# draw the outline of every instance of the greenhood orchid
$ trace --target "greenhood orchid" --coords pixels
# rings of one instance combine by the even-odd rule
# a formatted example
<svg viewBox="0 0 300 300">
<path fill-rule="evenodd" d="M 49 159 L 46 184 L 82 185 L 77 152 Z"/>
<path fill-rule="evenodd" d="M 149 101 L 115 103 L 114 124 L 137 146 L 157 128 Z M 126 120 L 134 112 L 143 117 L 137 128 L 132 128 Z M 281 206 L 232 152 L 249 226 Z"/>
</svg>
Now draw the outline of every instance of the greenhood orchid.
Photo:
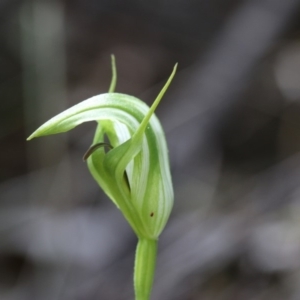
<svg viewBox="0 0 300 300">
<path fill-rule="evenodd" d="M 68 109 L 54 117 L 37 129 L 28 139 L 69 131 L 83 122 L 94 121 L 98 123 L 92 146 L 88 150 L 84 157 L 87 162 L 89 170 L 96 181 L 108 196 L 121 211 L 139 239 L 136 256 L 134 277 L 136 300 L 149 300 L 155 267 L 157 240 L 165 226 L 173 206 L 173 189 L 171 179 L 167 146 L 162 127 L 154 112 L 171 82 L 176 72 L 176 64 L 169 79 L 150 108 L 143 102 L 137 98 L 124 94 L 114 93 L 116 82 L 116 71 L 114 57 L 112 57 L 113 78 L 109 92 L 92 97 Z"/>
</svg>

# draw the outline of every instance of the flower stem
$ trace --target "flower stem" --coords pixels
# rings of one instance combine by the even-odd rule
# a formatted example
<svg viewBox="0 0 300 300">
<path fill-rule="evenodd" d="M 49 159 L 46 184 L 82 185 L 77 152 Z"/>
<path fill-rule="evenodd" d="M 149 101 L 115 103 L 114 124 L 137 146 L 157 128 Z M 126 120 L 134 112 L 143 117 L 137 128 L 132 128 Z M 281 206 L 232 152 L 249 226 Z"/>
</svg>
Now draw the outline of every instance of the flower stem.
<svg viewBox="0 0 300 300">
<path fill-rule="evenodd" d="M 156 262 L 157 244 L 157 240 L 150 239 L 144 238 L 139 238 L 136 253 L 135 261 L 134 278 L 135 300 L 149 300 L 150 298 L 154 275 Z"/>
</svg>

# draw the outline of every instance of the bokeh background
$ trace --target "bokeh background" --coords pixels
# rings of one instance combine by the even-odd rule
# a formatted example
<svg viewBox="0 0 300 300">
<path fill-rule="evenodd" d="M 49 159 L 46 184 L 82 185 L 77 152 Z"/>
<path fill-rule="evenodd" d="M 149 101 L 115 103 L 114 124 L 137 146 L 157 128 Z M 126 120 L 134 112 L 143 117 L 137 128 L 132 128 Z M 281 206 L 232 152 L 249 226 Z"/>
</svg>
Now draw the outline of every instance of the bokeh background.
<svg viewBox="0 0 300 300">
<path fill-rule="evenodd" d="M 176 77 L 157 111 L 165 130 L 168 143 L 175 194 L 174 210 L 166 229 L 161 236 L 158 262 L 152 299 L 163 300 L 300 300 L 300 9 L 300 0 L 54 0 L 50 1 L 0 0 L 0 300 L 133 300 L 132 272 L 136 239 L 119 212 L 96 185 L 82 160 L 82 156 L 91 143 L 95 127 L 94 123 L 85 124 L 68 133 L 25 142 L 26 137 L 49 118 L 84 99 L 108 91 L 111 75 L 109 54 L 114 53 L 117 59 L 118 75 L 117 91 L 137 96 L 150 105 L 177 61 L 180 67 Z"/>
</svg>

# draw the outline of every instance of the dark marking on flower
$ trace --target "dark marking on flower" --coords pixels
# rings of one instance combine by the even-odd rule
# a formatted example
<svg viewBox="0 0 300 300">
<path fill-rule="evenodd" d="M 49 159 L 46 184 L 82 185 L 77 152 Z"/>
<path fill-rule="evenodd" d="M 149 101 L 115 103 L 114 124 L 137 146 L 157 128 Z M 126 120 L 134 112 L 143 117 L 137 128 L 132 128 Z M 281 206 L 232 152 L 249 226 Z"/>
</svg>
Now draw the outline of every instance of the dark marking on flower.
<svg viewBox="0 0 300 300">
<path fill-rule="evenodd" d="M 151 212 L 150 215 L 150 217 L 153 217 L 154 216 L 154 212 Z"/>
<path fill-rule="evenodd" d="M 101 142 L 96 144 L 95 144 L 90 147 L 86 152 L 83 157 L 83 161 L 85 161 L 98 149 L 102 147 L 106 147 L 110 149 L 109 150 L 113 149 L 113 145 L 112 147 L 109 143 Z M 130 192 L 130 190 L 131 190 L 128 176 L 126 171 L 124 171 L 124 180 Z"/>
<path fill-rule="evenodd" d="M 126 170 L 124 173 L 124 179 L 126 183 L 126 184 L 128 187 L 129 191 L 131 191 L 129 180 Z"/>
<path fill-rule="evenodd" d="M 110 145 L 111 144 L 101 142 L 91 146 L 86 152 L 83 157 L 83 161 L 86 161 L 90 156 L 91 154 L 92 156 L 93 152 L 102 147 L 108 147 L 110 150 L 114 148 Z"/>
</svg>

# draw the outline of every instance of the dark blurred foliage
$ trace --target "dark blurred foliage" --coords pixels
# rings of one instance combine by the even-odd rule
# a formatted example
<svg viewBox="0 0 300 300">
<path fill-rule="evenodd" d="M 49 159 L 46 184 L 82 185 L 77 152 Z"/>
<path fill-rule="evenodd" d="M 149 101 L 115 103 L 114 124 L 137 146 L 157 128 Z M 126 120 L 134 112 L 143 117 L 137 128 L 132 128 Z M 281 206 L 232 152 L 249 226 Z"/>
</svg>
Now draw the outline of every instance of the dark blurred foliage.
<svg viewBox="0 0 300 300">
<path fill-rule="evenodd" d="M 62 110 L 93 95 L 106 92 L 110 81 L 110 53 L 116 54 L 118 70 L 117 91 L 138 96 L 150 105 L 175 63 L 179 61 L 179 71 L 157 112 L 164 126 L 169 146 L 175 193 L 175 206 L 170 222 L 161 237 L 157 270 L 152 299 L 175 300 L 233 300 L 300 299 L 300 154 L 300 67 L 299 14 L 300 0 L 153 0 L 80 0 L 48 1 L 2 0 L 0 4 L 0 167 L 0 300 L 88 300 L 133 299 L 132 272 L 136 239 L 119 212 L 96 185 L 80 157 L 91 144 L 95 124 L 85 124 L 69 133 L 26 142 L 26 137 L 41 124 Z"/>
</svg>

